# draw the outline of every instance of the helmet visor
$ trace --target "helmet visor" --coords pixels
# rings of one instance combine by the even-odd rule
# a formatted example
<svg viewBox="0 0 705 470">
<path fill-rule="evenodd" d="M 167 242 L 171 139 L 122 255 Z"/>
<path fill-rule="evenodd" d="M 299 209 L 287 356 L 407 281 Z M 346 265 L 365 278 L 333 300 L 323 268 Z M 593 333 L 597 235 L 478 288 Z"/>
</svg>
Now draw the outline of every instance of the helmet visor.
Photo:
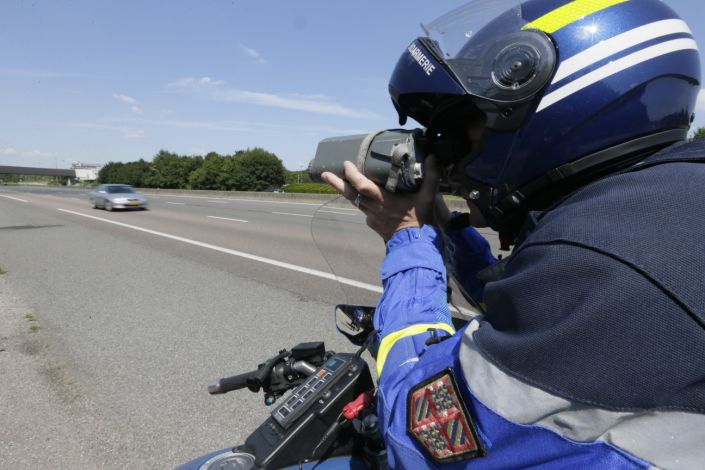
<svg viewBox="0 0 705 470">
<path fill-rule="evenodd" d="M 520 0 L 474 0 L 432 21 L 421 26 L 430 40 L 429 45 L 438 59 L 442 60 L 469 94 L 494 101 L 511 103 L 525 101 L 533 97 L 547 82 L 555 67 L 556 55 L 553 43 L 543 32 L 533 29 L 523 29 L 529 23 L 524 18 Z"/>
</svg>

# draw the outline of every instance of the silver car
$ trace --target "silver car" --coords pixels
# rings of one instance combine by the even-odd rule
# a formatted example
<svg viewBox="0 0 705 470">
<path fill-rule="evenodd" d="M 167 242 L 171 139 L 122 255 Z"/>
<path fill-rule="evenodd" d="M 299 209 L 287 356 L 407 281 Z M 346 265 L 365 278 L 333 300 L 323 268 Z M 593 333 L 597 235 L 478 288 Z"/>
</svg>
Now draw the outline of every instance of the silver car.
<svg viewBox="0 0 705 470">
<path fill-rule="evenodd" d="M 108 211 L 116 209 L 139 209 L 146 210 L 148 207 L 148 200 L 144 195 L 135 191 L 130 185 L 120 184 L 104 184 L 99 186 L 89 194 L 89 201 L 93 208 L 102 208 Z"/>
</svg>

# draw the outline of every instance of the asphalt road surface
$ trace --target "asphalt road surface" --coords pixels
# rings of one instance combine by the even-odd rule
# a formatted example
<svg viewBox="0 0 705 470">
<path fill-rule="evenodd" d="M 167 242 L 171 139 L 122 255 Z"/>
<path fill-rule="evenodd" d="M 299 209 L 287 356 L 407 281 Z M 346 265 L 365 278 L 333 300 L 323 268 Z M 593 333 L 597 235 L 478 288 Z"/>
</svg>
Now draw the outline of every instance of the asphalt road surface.
<svg viewBox="0 0 705 470">
<path fill-rule="evenodd" d="M 0 186 L 0 265 L 6 272 L 2 278 L 26 305 L 39 328 L 36 334 L 55 361 L 46 383 L 60 390 L 77 425 L 90 430 L 80 448 L 103 468 L 171 468 L 201 454 L 238 444 L 272 411 L 262 404 L 262 396 L 243 391 L 215 397 L 207 395 L 206 386 L 212 379 L 249 370 L 278 351 L 304 341 L 324 340 L 328 348 L 340 351 L 354 349 L 334 329 L 332 309 L 336 303 L 374 304 L 380 293 L 378 270 L 384 251 L 383 242 L 366 227 L 363 214 L 348 205 L 162 195 L 150 197 L 150 211 L 107 212 L 90 208 L 85 190 Z M 52 451 L 61 453 L 61 436 L 55 436 Z"/>
</svg>

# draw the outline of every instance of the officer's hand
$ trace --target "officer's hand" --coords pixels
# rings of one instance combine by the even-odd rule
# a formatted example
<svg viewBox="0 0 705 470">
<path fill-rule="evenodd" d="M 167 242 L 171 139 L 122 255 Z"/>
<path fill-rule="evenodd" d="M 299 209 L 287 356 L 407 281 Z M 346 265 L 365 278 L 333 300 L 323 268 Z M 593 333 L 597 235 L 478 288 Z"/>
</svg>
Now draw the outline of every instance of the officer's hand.
<svg viewBox="0 0 705 470">
<path fill-rule="evenodd" d="M 365 213 L 367 225 L 379 234 L 387 242 L 394 233 L 402 229 L 412 227 L 420 227 L 426 224 L 434 223 L 434 208 L 438 191 L 439 174 L 436 168 L 434 156 L 429 156 L 426 160 L 424 166 L 424 178 L 420 190 L 414 193 L 390 193 L 377 185 L 362 174 L 353 163 L 345 161 L 345 180 L 329 172 L 325 172 L 321 175 L 322 179 L 339 191 L 347 199 Z"/>
</svg>

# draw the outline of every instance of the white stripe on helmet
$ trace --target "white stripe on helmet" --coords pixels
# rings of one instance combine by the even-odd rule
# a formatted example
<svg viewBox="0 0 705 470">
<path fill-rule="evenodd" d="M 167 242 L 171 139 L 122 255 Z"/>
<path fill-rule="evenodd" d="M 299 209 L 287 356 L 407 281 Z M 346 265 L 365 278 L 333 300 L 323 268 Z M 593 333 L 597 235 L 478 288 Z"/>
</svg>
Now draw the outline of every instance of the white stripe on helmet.
<svg viewBox="0 0 705 470">
<path fill-rule="evenodd" d="M 609 63 L 595 70 L 572 81 L 552 92 L 544 96 L 538 107 L 536 113 L 541 111 L 577 92 L 582 90 L 608 77 L 642 63 L 667 54 L 685 50 L 698 50 L 696 43 L 693 39 L 683 38 L 663 42 L 643 49 Z"/>
<path fill-rule="evenodd" d="M 668 19 L 647 24 L 625 32 L 601 42 L 563 61 L 559 67 L 553 79 L 552 84 L 556 83 L 578 71 L 583 69 L 619 52 L 650 40 L 674 34 L 685 33 L 692 36 L 692 33 L 685 22 L 679 19 Z"/>
</svg>

